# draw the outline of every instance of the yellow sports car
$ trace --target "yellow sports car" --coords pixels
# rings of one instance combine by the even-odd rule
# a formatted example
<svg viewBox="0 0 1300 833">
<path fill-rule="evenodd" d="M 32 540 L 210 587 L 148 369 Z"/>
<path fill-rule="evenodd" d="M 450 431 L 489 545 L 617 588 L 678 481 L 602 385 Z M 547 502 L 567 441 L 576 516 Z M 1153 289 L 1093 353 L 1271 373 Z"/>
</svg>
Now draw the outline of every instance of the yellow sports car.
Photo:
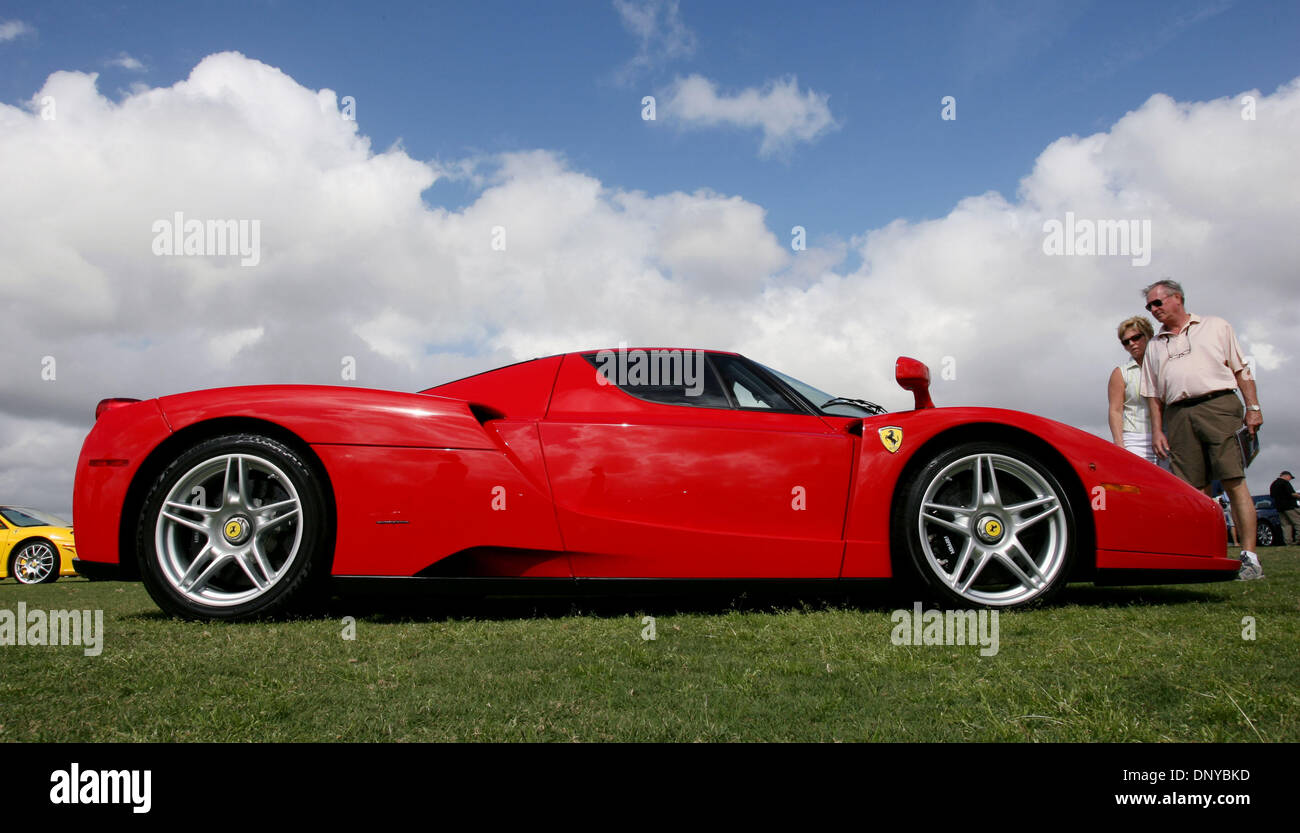
<svg viewBox="0 0 1300 833">
<path fill-rule="evenodd" d="M 0 572 L 0 578 L 11 576 L 23 584 L 36 584 L 56 581 L 60 576 L 76 575 L 72 562 L 76 555 L 73 531 L 64 521 L 52 515 L 27 508 L 0 506 Z"/>
</svg>

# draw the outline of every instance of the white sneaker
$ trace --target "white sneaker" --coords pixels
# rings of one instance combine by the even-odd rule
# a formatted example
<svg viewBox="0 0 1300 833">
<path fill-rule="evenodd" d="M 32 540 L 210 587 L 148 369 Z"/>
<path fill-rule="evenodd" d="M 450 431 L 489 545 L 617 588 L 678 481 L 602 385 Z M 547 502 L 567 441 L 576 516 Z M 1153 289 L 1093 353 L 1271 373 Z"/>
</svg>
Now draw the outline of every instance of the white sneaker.
<svg viewBox="0 0 1300 833">
<path fill-rule="evenodd" d="M 1257 557 L 1242 550 L 1241 555 L 1241 566 L 1238 573 L 1237 580 L 1247 581 L 1261 579 L 1265 577 L 1262 571 L 1262 566 L 1259 562 Z"/>
</svg>

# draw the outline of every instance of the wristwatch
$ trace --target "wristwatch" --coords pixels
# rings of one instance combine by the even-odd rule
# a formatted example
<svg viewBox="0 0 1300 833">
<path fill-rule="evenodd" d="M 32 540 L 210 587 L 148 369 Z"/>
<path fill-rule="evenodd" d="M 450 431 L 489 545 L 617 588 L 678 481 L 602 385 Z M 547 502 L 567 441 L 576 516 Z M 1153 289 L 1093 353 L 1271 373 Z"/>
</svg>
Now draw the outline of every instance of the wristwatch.
<svg viewBox="0 0 1300 833">
<path fill-rule="evenodd" d="M 1246 408 L 1247 410 L 1259 412 L 1261 411 L 1261 407 L 1258 405 L 1247 405 Z"/>
</svg>

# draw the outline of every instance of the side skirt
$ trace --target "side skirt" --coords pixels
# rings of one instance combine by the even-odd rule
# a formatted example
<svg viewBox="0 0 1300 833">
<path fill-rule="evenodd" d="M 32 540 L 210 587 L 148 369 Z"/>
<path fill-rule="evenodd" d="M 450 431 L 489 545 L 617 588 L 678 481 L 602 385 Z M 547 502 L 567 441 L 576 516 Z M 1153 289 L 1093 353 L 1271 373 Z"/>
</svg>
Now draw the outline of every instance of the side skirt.
<svg viewBox="0 0 1300 833">
<path fill-rule="evenodd" d="M 805 591 L 811 593 L 847 592 L 891 580 L 887 578 L 849 579 L 816 579 L 576 578 L 392 577 L 334 576 L 331 584 L 339 594 L 373 594 L 520 595 L 578 595 L 683 594 L 692 593 Z"/>
<path fill-rule="evenodd" d="M 1235 570 L 1166 570 L 1103 568 L 1096 571 L 1094 582 L 1097 586 L 1163 585 L 1217 582 L 1235 580 L 1237 574 Z"/>
</svg>

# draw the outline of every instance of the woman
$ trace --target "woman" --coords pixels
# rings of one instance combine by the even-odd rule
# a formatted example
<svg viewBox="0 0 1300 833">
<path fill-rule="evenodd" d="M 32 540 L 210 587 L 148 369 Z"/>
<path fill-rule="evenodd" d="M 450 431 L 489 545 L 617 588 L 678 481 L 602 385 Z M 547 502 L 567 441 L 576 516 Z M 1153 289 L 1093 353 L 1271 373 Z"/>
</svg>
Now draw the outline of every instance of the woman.
<svg viewBox="0 0 1300 833">
<path fill-rule="evenodd" d="M 1145 316 L 1134 316 L 1122 322 L 1118 327 L 1118 334 L 1121 345 L 1130 355 L 1130 361 L 1113 369 L 1108 384 L 1109 424 L 1114 442 L 1155 464 L 1167 467 L 1167 463 L 1158 459 L 1153 450 L 1150 418 L 1146 401 L 1140 394 L 1141 366 L 1148 344 L 1154 333 L 1152 325 Z"/>
</svg>

